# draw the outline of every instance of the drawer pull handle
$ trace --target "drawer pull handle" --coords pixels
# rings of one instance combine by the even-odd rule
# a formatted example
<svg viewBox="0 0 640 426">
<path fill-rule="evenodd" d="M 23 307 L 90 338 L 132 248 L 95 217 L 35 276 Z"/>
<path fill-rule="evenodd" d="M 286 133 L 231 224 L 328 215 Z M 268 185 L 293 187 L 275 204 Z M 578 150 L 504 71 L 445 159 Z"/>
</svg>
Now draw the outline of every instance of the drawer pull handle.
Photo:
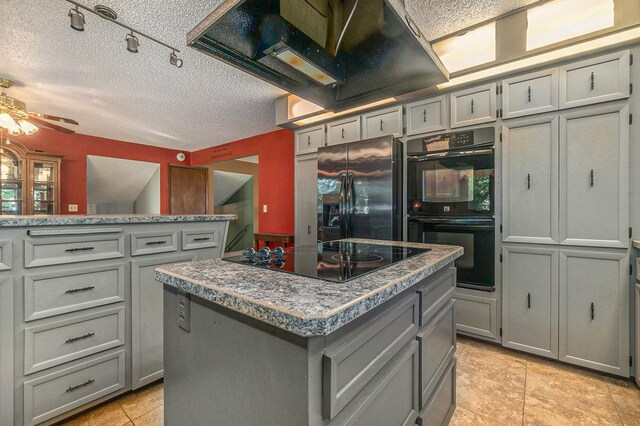
<svg viewBox="0 0 640 426">
<path fill-rule="evenodd" d="M 593 90 L 594 90 L 595 86 L 595 77 L 594 72 L 591 72 L 590 79 L 590 89 Z"/>
<path fill-rule="evenodd" d="M 165 240 L 161 240 L 163 241 L 150 241 L 145 243 L 145 245 L 149 246 L 165 244 L 168 242 Z"/>
<path fill-rule="evenodd" d="M 95 333 L 91 332 L 84 335 L 72 338 L 67 339 L 65 342 L 66 343 L 73 343 L 77 341 L 83 340 L 91 337 L 95 335 Z"/>
<path fill-rule="evenodd" d="M 427 121 L 427 114 L 426 107 L 423 111 L 423 120 L 425 124 Z"/>
<path fill-rule="evenodd" d="M 595 307 L 593 302 L 592 302 L 590 307 L 591 315 L 591 319 L 594 320 L 595 318 Z"/>
<path fill-rule="evenodd" d="M 88 286 L 88 287 L 79 288 L 75 289 L 72 289 L 65 291 L 65 294 L 72 294 L 80 292 L 84 292 L 87 291 L 92 290 L 96 287 L 92 286 Z"/>
<path fill-rule="evenodd" d="M 76 248 L 66 249 L 65 251 L 70 253 L 84 251 L 90 251 L 95 249 L 95 247 L 80 247 Z"/>
<path fill-rule="evenodd" d="M 527 176 L 527 189 L 531 190 L 531 177 L 529 173 Z"/>
<path fill-rule="evenodd" d="M 307 136 L 307 142 L 309 146 L 310 144 L 310 135 Z"/>
<path fill-rule="evenodd" d="M 527 101 L 530 102 L 531 102 L 531 88 L 532 87 L 528 86 L 527 95 Z"/>
<path fill-rule="evenodd" d="M 309 224 L 307 227 L 307 232 L 309 236 L 311 233 L 311 227 Z"/>
<path fill-rule="evenodd" d="M 68 392 L 72 392 L 80 388 L 86 387 L 87 386 L 95 382 L 95 380 L 94 379 L 90 379 L 80 384 L 68 387 L 66 391 L 68 394 Z"/>
<path fill-rule="evenodd" d="M 383 128 L 383 121 L 381 118 L 380 123 L 380 131 L 381 131 L 385 130 Z"/>
<path fill-rule="evenodd" d="M 472 99 L 471 102 L 471 114 L 475 113 L 474 112 L 474 99 Z"/>
<path fill-rule="evenodd" d="M 194 241 L 207 241 L 211 239 L 210 237 L 197 237 L 199 238 L 194 238 Z"/>
<path fill-rule="evenodd" d="M 343 127 L 341 130 L 341 136 L 343 140 L 345 137 L 345 130 Z"/>
<path fill-rule="evenodd" d="M 594 185 L 594 171 L 595 170 L 591 169 L 590 174 L 590 186 L 593 187 Z"/>
<path fill-rule="evenodd" d="M 527 304 L 529 310 L 531 307 L 531 295 L 529 292 L 527 298 Z"/>
</svg>

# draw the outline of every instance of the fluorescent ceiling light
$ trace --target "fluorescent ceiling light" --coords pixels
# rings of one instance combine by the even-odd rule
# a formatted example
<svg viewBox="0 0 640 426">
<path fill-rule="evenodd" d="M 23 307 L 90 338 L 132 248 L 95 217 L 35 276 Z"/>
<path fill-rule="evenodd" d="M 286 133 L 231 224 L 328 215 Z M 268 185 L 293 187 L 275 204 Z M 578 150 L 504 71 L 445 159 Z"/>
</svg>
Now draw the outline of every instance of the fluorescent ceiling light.
<svg viewBox="0 0 640 426">
<path fill-rule="evenodd" d="M 488 24 L 457 36 L 453 36 L 433 44 L 433 48 L 449 72 L 455 72 L 485 63 L 494 61 L 496 58 L 496 30 L 495 21 Z"/>
<path fill-rule="evenodd" d="M 297 53 L 290 49 L 285 49 L 276 53 L 275 57 L 284 63 L 306 75 L 318 83 L 325 85 L 337 83 L 337 80 L 315 66 Z"/>
<path fill-rule="evenodd" d="M 532 50 L 610 27 L 614 25 L 614 0 L 554 0 L 536 7 L 527 10 L 527 50 Z"/>
</svg>

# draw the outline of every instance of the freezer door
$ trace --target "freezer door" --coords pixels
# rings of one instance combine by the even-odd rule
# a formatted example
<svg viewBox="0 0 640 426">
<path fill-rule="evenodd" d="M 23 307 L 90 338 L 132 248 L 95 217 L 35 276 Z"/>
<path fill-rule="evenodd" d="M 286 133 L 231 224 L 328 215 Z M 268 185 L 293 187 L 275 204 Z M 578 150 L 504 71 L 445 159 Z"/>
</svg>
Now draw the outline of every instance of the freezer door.
<svg viewBox="0 0 640 426">
<path fill-rule="evenodd" d="M 318 200 L 319 204 L 318 227 L 318 240 L 323 241 L 337 240 L 346 237 L 345 194 L 345 187 L 347 176 L 347 143 L 318 148 Z"/>
</svg>

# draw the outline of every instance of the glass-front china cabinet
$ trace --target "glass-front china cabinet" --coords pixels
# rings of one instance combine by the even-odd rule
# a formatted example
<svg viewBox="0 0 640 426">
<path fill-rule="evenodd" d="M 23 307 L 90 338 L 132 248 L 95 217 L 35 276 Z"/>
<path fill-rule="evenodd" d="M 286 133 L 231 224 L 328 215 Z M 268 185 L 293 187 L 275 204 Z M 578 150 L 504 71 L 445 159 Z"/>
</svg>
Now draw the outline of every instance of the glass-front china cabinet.
<svg viewBox="0 0 640 426">
<path fill-rule="evenodd" d="M 59 155 L 27 150 L 24 146 L 14 141 L 4 142 L 0 145 L 0 169 L 1 205 L 0 215 L 43 215 L 59 213 L 60 184 L 60 165 L 63 156 Z"/>
</svg>

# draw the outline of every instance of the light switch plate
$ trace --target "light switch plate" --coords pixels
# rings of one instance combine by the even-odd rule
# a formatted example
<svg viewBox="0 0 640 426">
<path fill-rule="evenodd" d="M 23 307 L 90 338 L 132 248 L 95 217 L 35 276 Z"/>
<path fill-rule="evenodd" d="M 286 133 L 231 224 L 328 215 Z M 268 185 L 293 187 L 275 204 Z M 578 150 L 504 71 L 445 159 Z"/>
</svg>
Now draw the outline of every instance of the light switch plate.
<svg viewBox="0 0 640 426">
<path fill-rule="evenodd" d="M 264 204 L 263 207 L 263 213 L 267 213 L 267 204 Z"/>
<path fill-rule="evenodd" d="M 177 290 L 177 299 L 178 303 L 177 307 L 178 311 L 178 319 L 177 323 L 178 327 L 185 331 L 190 333 L 190 296 L 188 293 Z"/>
<path fill-rule="evenodd" d="M 76 204 L 69 204 L 68 207 L 68 211 L 71 212 L 78 212 L 78 205 Z"/>
</svg>

